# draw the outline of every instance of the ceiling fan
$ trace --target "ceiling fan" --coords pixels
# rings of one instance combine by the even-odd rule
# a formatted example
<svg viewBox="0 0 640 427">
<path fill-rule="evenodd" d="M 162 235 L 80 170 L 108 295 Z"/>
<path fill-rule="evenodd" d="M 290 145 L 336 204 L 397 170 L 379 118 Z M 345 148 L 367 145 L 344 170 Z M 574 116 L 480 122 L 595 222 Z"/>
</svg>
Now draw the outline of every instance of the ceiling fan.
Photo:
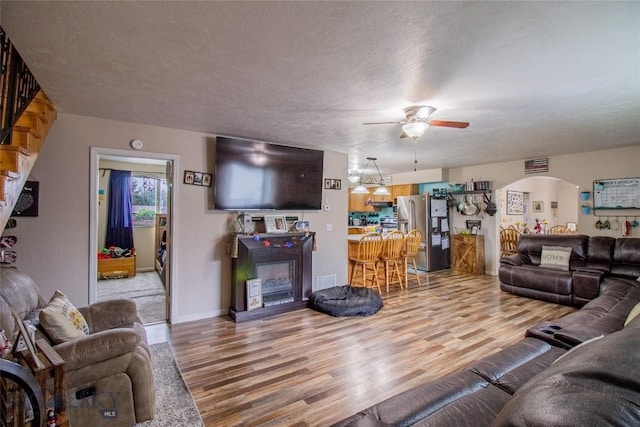
<svg viewBox="0 0 640 427">
<path fill-rule="evenodd" d="M 434 126 L 458 128 L 465 128 L 469 126 L 468 122 L 449 121 L 441 120 L 430 120 L 429 118 L 437 109 L 431 106 L 424 106 L 419 105 L 408 107 L 404 109 L 405 119 L 400 121 L 382 122 L 373 122 L 363 123 L 364 125 L 379 124 L 401 124 L 403 132 L 400 138 L 411 137 L 415 141 L 425 133 L 429 126 Z"/>
</svg>

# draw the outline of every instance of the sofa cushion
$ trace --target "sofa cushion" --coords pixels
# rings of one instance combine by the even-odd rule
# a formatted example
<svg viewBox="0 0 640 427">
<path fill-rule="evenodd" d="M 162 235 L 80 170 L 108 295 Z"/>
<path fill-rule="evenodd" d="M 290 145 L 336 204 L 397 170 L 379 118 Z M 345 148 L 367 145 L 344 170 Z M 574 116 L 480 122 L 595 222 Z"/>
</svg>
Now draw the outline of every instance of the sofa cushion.
<svg viewBox="0 0 640 427">
<path fill-rule="evenodd" d="M 615 241 L 613 256 L 613 262 L 611 268 L 611 275 L 620 276 L 630 278 L 634 280 L 640 276 L 640 238 L 619 238 Z"/>
<path fill-rule="evenodd" d="M 616 239 L 612 237 L 600 236 L 592 236 L 589 240 L 587 263 L 588 267 L 594 269 L 607 272 L 610 271 L 613 255 L 614 246 Z"/>
<path fill-rule="evenodd" d="M 488 356 L 473 364 L 469 369 L 489 382 L 510 394 L 514 394 L 516 390 L 534 376 L 549 366 L 563 354 L 567 351 L 562 348 L 554 346 L 535 338 L 524 338 L 516 343 L 492 355 Z"/>
<path fill-rule="evenodd" d="M 569 247 L 572 249 L 571 256 L 571 270 L 585 265 L 585 261 L 588 253 L 589 236 L 585 235 L 546 235 L 524 234 L 520 236 L 517 252 L 528 256 L 534 265 L 539 265 L 541 260 L 542 246 L 549 246 Z"/>
<path fill-rule="evenodd" d="M 89 335 L 89 328 L 83 316 L 73 305 L 61 291 L 57 290 L 47 305 L 40 311 L 40 324 L 51 340 L 55 343 L 60 343 L 74 339 L 83 337 Z"/>
<path fill-rule="evenodd" d="M 531 379 L 516 392 L 511 400 L 507 402 L 494 421 L 494 426 L 568 425 L 637 425 L 640 418 L 640 341 L 637 330 L 629 327 L 581 347 Z"/>
<path fill-rule="evenodd" d="M 636 316 L 640 315 L 640 303 L 638 303 L 631 311 L 627 317 L 624 324 L 625 328 Z"/>
<path fill-rule="evenodd" d="M 531 265 L 525 265 L 518 267 L 512 267 L 508 273 L 508 278 L 502 276 L 506 276 L 508 265 L 500 273 L 500 281 L 509 280 L 502 282 L 511 284 L 516 288 L 528 288 L 543 292 L 564 295 L 571 295 L 572 291 L 572 277 L 570 271 L 563 271 L 552 269 L 546 269 Z"/>
<path fill-rule="evenodd" d="M 540 267 L 550 268 L 555 269 L 568 271 L 570 258 L 572 251 L 570 247 L 548 246 L 542 246 L 541 258 L 540 263 Z"/>
<path fill-rule="evenodd" d="M 491 421 L 512 395 L 492 385 L 484 379 L 469 370 L 463 370 L 423 384 L 385 400 L 346 419 L 333 425 L 334 427 L 391 426 L 415 426 L 438 425 L 473 426 L 490 425 Z"/>
</svg>

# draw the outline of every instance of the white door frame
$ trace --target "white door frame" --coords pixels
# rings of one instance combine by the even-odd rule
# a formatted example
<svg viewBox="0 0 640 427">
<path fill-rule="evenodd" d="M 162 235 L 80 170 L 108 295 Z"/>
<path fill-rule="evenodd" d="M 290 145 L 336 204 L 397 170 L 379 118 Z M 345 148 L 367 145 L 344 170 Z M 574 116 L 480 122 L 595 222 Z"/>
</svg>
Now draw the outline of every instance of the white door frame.
<svg viewBox="0 0 640 427">
<path fill-rule="evenodd" d="M 89 274 L 89 304 L 97 302 L 97 258 L 96 254 L 98 230 L 98 198 L 99 182 L 98 177 L 100 156 L 116 156 L 134 158 L 145 158 L 172 161 L 174 172 L 179 169 L 179 156 L 174 154 L 145 152 L 134 152 L 130 150 L 125 150 L 96 147 L 91 147 L 90 180 L 90 211 Z M 176 265 L 176 253 L 175 248 L 178 240 L 175 232 L 178 221 L 178 213 L 176 207 L 179 202 L 178 187 L 175 182 L 175 172 L 172 182 L 168 182 L 172 193 L 172 202 L 169 208 L 173 232 L 172 239 L 172 250 L 169 251 L 170 263 L 169 275 L 168 279 L 171 287 L 170 299 L 171 311 L 167 316 L 170 323 L 176 318 L 176 300 L 177 290 L 175 277 Z"/>
</svg>

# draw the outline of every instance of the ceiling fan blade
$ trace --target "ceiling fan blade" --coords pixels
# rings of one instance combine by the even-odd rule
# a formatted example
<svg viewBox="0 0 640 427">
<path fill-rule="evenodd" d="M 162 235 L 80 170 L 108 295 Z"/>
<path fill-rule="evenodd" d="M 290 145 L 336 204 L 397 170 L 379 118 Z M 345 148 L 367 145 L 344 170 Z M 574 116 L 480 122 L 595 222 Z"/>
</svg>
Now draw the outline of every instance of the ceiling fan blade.
<svg viewBox="0 0 640 427">
<path fill-rule="evenodd" d="M 467 128 L 470 124 L 467 122 L 446 121 L 440 120 L 431 120 L 427 123 L 431 126 L 451 127 L 456 128 Z"/>
<path fill-rule="evenodd" d="M 363 123 L 363 125 L 381 124 L 400 124 L 403 122 L 391 121 L 389 122 L 371 122 Z"/>
</svg>

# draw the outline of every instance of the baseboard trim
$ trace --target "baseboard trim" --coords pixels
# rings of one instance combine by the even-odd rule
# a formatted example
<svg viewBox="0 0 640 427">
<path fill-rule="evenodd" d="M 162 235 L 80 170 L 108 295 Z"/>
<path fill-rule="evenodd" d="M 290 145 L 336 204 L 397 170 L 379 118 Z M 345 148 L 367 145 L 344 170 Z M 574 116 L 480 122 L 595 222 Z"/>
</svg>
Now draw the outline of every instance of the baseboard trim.
<svg viewBox="0 0 640 427">
<path fill-rule="evenodd" d="M 206 319 L 224 316 L 228 314 L 228 308 L 223 310 L 217 310 L 205 312 L 186 315 L 179 315 L 174 319 L 173 324 L 177 324 Z"/>
</svg>

